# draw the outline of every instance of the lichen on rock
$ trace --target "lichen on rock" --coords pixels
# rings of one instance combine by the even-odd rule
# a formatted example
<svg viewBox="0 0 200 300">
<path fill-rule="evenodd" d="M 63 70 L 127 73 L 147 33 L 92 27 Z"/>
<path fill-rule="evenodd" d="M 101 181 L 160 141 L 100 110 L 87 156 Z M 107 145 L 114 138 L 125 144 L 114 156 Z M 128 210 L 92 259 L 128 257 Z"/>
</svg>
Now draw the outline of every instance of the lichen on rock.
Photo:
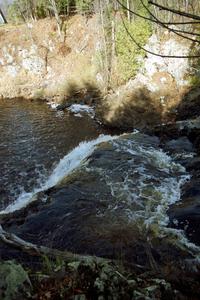
<svg viewBox="0 0 200 300">
<path fill-rule="evenodd" d="M 4 261 L 0 262 L 0 298 L 3 300 L 7 300 L 22 299 L 30 293 L 31 287 L 31 283 L 29 279 L 29 277 L 27 273 L 21 265 L 12 261 Z"/>
</svg>

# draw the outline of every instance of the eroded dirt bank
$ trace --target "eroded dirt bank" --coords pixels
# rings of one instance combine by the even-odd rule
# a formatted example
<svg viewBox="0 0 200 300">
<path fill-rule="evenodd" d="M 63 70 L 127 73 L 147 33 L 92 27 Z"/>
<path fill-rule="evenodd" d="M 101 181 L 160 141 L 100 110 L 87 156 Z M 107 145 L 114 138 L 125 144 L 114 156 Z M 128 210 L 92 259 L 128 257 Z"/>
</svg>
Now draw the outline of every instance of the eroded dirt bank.
<svg viewBox="0 0 200 300">
<path fill-rule="evenodd" d="M 109 127 L 117 127 L 125 130 L 129 128 L 143 128 L 166 122 L 175 120 L 177 110 L 180 106 L 186 94 L 190 93 L 189 78 L 191 71 L 189 59 L 173 59 L 154 56 L 148 53 L 144 59 L 139 57 L 140 65 L 136 76 L 120 86 L 117 83 L 117 73 L 113 75 L 112 87 L 107 92 L 104 77 L 104 72 L 100 66 L 104 44 L 98 15 L 87 17 L 77 15 L 63 20 L 63 37 L 59 38 L 56 29 L 55 19 L 45 19 L 30 23 L 15 26 L 10 25 L 0 26 L 0 97 L 7 98 L 43 99 L 47 101 L 62 104 L 64 109 L 68 103 L 80 102 L 95 106 L 98 118 Z M 159 39 L 154 33 L 147 43 L 146 48 L 156 53 L 167 55 L 175 54 L 187 56 L 190 52 L 190 44 L 166 31 Z"/>
</svg>

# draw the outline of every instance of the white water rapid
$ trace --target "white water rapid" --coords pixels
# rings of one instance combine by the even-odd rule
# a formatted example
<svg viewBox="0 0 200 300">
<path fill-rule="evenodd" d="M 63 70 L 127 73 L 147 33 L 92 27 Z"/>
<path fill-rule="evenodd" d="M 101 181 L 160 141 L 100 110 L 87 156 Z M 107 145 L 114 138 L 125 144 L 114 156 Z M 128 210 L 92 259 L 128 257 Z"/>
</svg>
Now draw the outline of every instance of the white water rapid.
<svg viewBox="0 0 200 300">
<path fill-rule="evenodd" d="M 100 135 L 98 138 L 91 141 L 86 142 L 82 142 L 68 154 L 61 159 L 60 161 L 44 184 L 39 185 L 38 187 L 34 188 L 32 192 L 22 192 L 16 200 L 5 208 L 4 210 L 0 211 L 0 214 L 5 214 L 13 212 L 22 208 L 28 205 L 28 204 L 36 199 L 35 197 L 38 192 L 44 191 L 56 185 L 61 179 L 69 174 L 74 170 L 94 151 L 96 146 L 100 143 L 110 141 L 116 138 L 116 137 L 108 135 Z"/>
</svg>

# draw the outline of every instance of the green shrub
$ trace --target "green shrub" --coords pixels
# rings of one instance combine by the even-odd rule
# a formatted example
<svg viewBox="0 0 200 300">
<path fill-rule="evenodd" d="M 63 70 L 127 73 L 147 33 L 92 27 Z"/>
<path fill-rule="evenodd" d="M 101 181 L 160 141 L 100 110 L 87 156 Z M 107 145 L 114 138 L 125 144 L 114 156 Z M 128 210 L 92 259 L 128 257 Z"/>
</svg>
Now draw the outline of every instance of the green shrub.
<svg viewBox="0 0 200 300">
<path fill-rule="evenodd" d="M 90 12 L 92 8 L 93 2 L 92 0 L 76 0 L 76 7 L 79 13 L 86 13 Z"/>
<path fill-rule="evenodd" d="M 37 18 L 42 19 L 40 18 L 45 18 L 47 15 L 48 4 L 47 0 L 37 0 L 36 10 L 36 14 Z"/>
<path fill-rule="evenodd" d="M 190 68 L 190 73 L 188 77 L 187 78 L 191 87 L 199 87 L 200 85 L 200 57 L 198 58 L 194 58 L 189 60 Z M 200 56 L 200 52 L 199 47 L 191 47 L 189 55 L 190 54 L 192 56 Z M 200 31 L 198 32 L 199 34 L 200 32 Z"/>
<path fill-rule="evenodd" d="M 148 21 L 142 20 L 136 20 L 135 22 L 131 22 L 125 21 L 125 25 L 121 23 L 118 27 L 116 37 L 116 49 L 118 61 L 118 68 L 120 71 L 121 79 L 125 81 L 135 76 L 137 71 L 140 66 L 139 57 L 144 57 L 146 52 L 140 49 L 133 41 L 127 32 L 125 28 L 126 27 L 131 36 L 142 46 L 145 45 L 152 32 L 151 26 Z"/>
<path fill-rule="evenodd" d="M 200 74 L 197 74 L 189 76 L 189 83 L 191 87 L 200 87 Z"/>
<path fill-rule="evenodd" d="M 23 19 L 21 15 L 18 10 L 18 8 L 15 1 L 14 1 L 12 5 L 9 5 L 7 15 L 7 19 L 13 23 L 18 23 L 23 21 Z"/>
</svg>

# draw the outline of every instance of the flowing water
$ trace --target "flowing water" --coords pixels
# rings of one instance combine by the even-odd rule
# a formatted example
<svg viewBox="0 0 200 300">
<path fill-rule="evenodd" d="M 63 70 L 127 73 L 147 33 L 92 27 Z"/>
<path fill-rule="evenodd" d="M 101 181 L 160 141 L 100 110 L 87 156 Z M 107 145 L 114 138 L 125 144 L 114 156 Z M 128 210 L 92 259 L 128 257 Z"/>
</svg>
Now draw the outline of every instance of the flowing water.
<svg viewBox="0 0 200 300">
<path fill-rule="evenodd" d="M 91 117 L 87 116 L 82 117 L 76 110 L 77 117 L 69 113 L 59 114 L 49 109 L 46 104 L 21 100 L 4 101 L 0 100 L 0 187 L 0 201 L 1 214 L 9 213 L 22 208 L 42 196 L 42 202 L 46 201 L 49 197 L 54 200 L 49 206 L 47 215 L 45 208 L 32 216 L 22 226 L 22 231 L 27 232 L 33 225 L 32 232 L 40 233 L 41 242 L 47 243 L 50 238 L 55 247 L 62 247 L 76 251 L 83 251 L 83 241 L 85 251 L 91 252 L 91 246 L 95 254 L 104 255 L 103 246 L 99 248 L 100 236 L 105 232 L 104 241 L 106 235 L 110 237 L 110 232 L 131 226 L 131 231 L 137 231 L 136 236 L 145 235 L 149 232 L 156 232 L 156 236 L 160 238 L 177 239 L 176 244 L 194 254 L 199 255 L 199 248 L 188 242 L 183 231 L 168 228 L 168 220 L 167 211 L 170 205 L 179 201 L 181 197 L 181 188 L 190 177 L 183 166 L 159 147 L 159 139 L 135 132 L 131 134 L 119 136 L 101 135 L 101 130 Z M 72 183 L 58 186 L 64 180 L 74 171 L 74 179 Z M 51 235 L 54 228 L 56 230 L 55 239 Z M 103 147 L 101 142 L 106 142 Z M 95 237 L 94 226 L 96 233 Z"/>
<path fill-rule="evenodd" d="M 51 110 L 45 103 L 39 102 L 31 102 L 20 99 L 15 100 L 0 100 L 0 209 L 5 208 L 8 204 L 12 203 L 24 192 L 31 192 L 33 188 L 41 185 L 50 174 L 53 168 L 65 154 L 78 145 L 81 141 L 93 139 L 100 134 L 100 129 L 91 118 L 87 117 L 82 118 L 73 116 L 72 114 L 64 114 Z"/>
</svg>

